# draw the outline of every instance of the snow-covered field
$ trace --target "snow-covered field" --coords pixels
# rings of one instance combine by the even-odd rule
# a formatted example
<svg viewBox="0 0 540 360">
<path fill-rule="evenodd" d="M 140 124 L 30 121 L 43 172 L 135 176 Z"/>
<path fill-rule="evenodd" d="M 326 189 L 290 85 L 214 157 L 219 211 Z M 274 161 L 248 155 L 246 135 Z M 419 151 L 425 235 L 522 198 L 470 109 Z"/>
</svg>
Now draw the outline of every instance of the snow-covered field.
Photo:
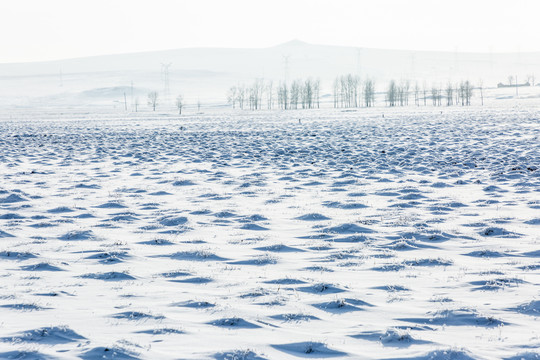
<svg viewBox="0 0 540 360">
<path fill-rule="evenodd" d="M 183 116 L 144 113 L 136 116 L 74 111 L 14 111 L 0 120 L 0 358 L 234 359 L 363 358 L 470 359 L 538 359 L 540 342 L 540 111 L 515 109 L 410 109 L 395 110 L 247 112 Z"/>
</svg>

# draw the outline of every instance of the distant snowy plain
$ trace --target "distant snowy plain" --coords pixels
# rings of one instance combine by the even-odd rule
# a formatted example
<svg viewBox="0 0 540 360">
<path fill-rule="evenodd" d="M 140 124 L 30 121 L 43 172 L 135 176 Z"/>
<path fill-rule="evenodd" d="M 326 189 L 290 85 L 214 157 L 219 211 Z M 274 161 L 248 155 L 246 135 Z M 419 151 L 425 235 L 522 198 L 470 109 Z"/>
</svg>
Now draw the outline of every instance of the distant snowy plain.
<svg viewBox="0 0 540 360">
<path fill-rule="evenodd" d="M 412 109 L 344 111 L 232 112 L 180 116 L 156 113 L 121 114 L 76 111 L 15 111 L 0 120 L 0 358 L 33 359 L 297 359 L 301 358 L 394 359 L 539 359 L 540 336 L 540 111 L 515 108 Z"/>
</svg>

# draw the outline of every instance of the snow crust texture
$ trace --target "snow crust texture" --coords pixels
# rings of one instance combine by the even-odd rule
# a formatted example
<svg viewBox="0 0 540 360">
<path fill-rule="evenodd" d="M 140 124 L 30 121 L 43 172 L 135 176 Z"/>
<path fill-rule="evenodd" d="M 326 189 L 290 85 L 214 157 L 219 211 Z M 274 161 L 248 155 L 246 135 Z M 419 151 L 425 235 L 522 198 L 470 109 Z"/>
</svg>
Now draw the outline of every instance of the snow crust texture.
<svg viewBox="0 0 540 360">
<path fill-rule="evenodd" d="M 410 110 L 369 110 L 349 111 L 229 112 L 178 117 L 166 114 L 120 114 L 51 109 L 40 113 L 22 109 L 0 117 L 0 359 L 296 359 L 313 358 L 352 359 L 538 359 L 540 302 L 540 112 L 535 110 L 470 108 L 438 111 Z"/>
</svg>

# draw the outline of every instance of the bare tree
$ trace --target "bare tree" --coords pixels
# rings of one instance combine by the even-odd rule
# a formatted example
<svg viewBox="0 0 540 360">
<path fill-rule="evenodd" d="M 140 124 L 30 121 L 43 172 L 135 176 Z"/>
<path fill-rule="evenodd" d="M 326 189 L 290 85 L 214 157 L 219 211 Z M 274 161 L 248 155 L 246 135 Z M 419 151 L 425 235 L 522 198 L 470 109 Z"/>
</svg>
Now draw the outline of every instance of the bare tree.
<svg viewBox="0 0 540 360">
<path fill-rule="evenodd" d="M 431 90 L 431 94 L 433 105 L 434 106 L 440 106 L 441 104 L 442 96 L 442 92 L 438 86 L 433 85 Z"/>
<path fill-rule="evenodd" d="M 465 85 L 464 87 L 465 89 L 466 105 L 469 106 L 471 105 L 471 100 L 473 93 L 473 87 L 471 83 L 467 80 L 465 81 Z"/>
<path fill-rule="evenodd" d="M 395 80 L 391 80 L 388 87 L 385 100 L 386 100 L 388 106 L 393 107 L 396 105 L 396 99 L 398 91 Z"/>
<path fill-rule="evenodd" d="M 482 107 L 484 105 L 483 88 L 483 81 L 481 78 L 478 82 L 478 88 L 480 92 L 481 102 Z"/>
<path fill-rule="evenodd" d="M 272 109 L 273 103 L 273 82 L 271 81 L 269 81 L 266 86 L 266 91 L 267 107 L 270 111 Z"/>
<path fill-rule="evenodd" d="M 336 78 L 334 81 L 333 88 L 333 92 L 334 108 L 337 108 L 339 103 L 339 97 L 340 87 L 339 78 Z"/>
<path fill-rule="evenodd" d="M 307 79 L 308 80 L 305 80 L 302 89 L 301 87 L 302 101 L 302 108 L 306 108 L 311 109 L 314 104 L 313 97 L 314 99 L 313 82 L 311 79 Z"/>
<path fill-rule="evenodd" d="M 287 110 L 289 106 L 289 93 L 288 88 L 286 83 L 282 83 L 280 82 L 278 89 L 278 106 L 282 109 Z"/>
<path fill-rule="evenodd" d="M 374 105 L 375 95 L 375 84 L 373 80 L 371 79 L 367 79 L 364 83 L 364 102 L 366 107 L 370 107 Z"/>
<path fill-rule="evenodd" d="M 510 75 L 509 77 L 508 75 L 508 81 L 510 86 L 514 84 L 514 76 Z"/>
<path fill-rule="evenodd" d="M 251 110 L 255 110 L 260 109 L 260 108 L 262 104 L 262 97 L 264 89 L 264 81 L 261 79 L 256 79 L 252 85 L 249 89 L 248 94 L 248 99 L 249 105 Z"/>
<path fill-rule="evenodd" d="M 445 91 L 447 102 L 447 106 L 449 106 L 453 105 L 453 85 L 450 83 L 448 83 L 446 88 Z"/>
<path fill-rule="evenodd" d="M 427 85 L 425 81 L 423 83 L 423 100 L 424 106 L 428 105 L 426 104 L 427 100 Z"/>
<path fill-rule="evenodd" d="M 471 105 L 471 99 L 473 95 L 473 87 L 471 83 L 467 80 L 465 81 L 461 81 L 460 85 L 459 86 L 459 95 L 462 107 L 463 106 L 467 106 Z"/>
<path fill-rule="evenodd" d="M 179 111 L 179 115 L 183 114 L 182 113 L 182 109 L 184 106 L 184 104 L 183 95 L 178 95 L 176 99 L 176 105 Z"/>
<path fill-rule="evenodd" d="M 403 90 L 405 101 L 405 105 L 407 105 L 408 107 L 409 101 L 409 97 L 410 89 L 411 83 L 410 85 L 410 80 L 405 80 L 403 86 Z"/>
<path fill-rule="evenodd" d="M 418 83 L 419 82 L 415 82 L 414 91 L 415 106 L 419 106 L 419 93 L 420 89 Z"/>
<path fill-rule="evenodd" d="M 321 80 L 317 79 L 313 82 L 313 93 L 314 101 L 318 109 L 320 106 L 320 81 Z"/>
<path fill-rule="evenodd" d="M 227 94 L 227 100 L 229 104 L 231 104 L 233 109 L 235 109 L 235 107 L 237 100 L 238 94 L 237 96 L 238 88 L 235 86 L 230 87 Z"/>
<path fill-rule="evenodd" d="M 138 112 L 139 100 L 139 99 L 137 96 L 134 101 L 135 112 Z"/>
<path fill-rule="evenodd" d="M 297 109 L 298 107 L 298 103 L 300 99 L 301 84 L 300 81 L 296 80 L 291 84 L 290 91 L 290 108 L 293 109 Z"/>
<path fill-rule="evenodd" d="M 244 109 L 244 106 L 246 98 L 246 89 L 244 85 L 239 85 L 237 88 L 237 100 L 241 109 Z"/>
<path fill-rule="evenodd" d="M 148 94 L 148 105 L 152 107 L 153 109 L 154 112 L 158 103 L 158 92 L 154 91 L 153 91 Z"/>
</svg>

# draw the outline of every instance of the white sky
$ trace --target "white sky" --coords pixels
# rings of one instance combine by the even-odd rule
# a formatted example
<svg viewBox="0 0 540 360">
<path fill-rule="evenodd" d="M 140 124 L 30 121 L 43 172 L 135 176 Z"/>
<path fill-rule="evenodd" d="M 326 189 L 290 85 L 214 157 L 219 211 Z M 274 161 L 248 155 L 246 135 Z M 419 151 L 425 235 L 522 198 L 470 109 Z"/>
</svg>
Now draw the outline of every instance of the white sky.
<svg viewBox="0 0 540 360">
<path fill-rule="evenodd" d="M 267 47 L 294 39 L 299 39 L 310 43 L 393 49 L 496 52 L 540 51 L 540 34 L 538 22 L 540 18 L 540 0 L 220 0 L 0 0 L 0 62 L 36 61 L 96 55 L 192 47 Z"/>
</svg>

